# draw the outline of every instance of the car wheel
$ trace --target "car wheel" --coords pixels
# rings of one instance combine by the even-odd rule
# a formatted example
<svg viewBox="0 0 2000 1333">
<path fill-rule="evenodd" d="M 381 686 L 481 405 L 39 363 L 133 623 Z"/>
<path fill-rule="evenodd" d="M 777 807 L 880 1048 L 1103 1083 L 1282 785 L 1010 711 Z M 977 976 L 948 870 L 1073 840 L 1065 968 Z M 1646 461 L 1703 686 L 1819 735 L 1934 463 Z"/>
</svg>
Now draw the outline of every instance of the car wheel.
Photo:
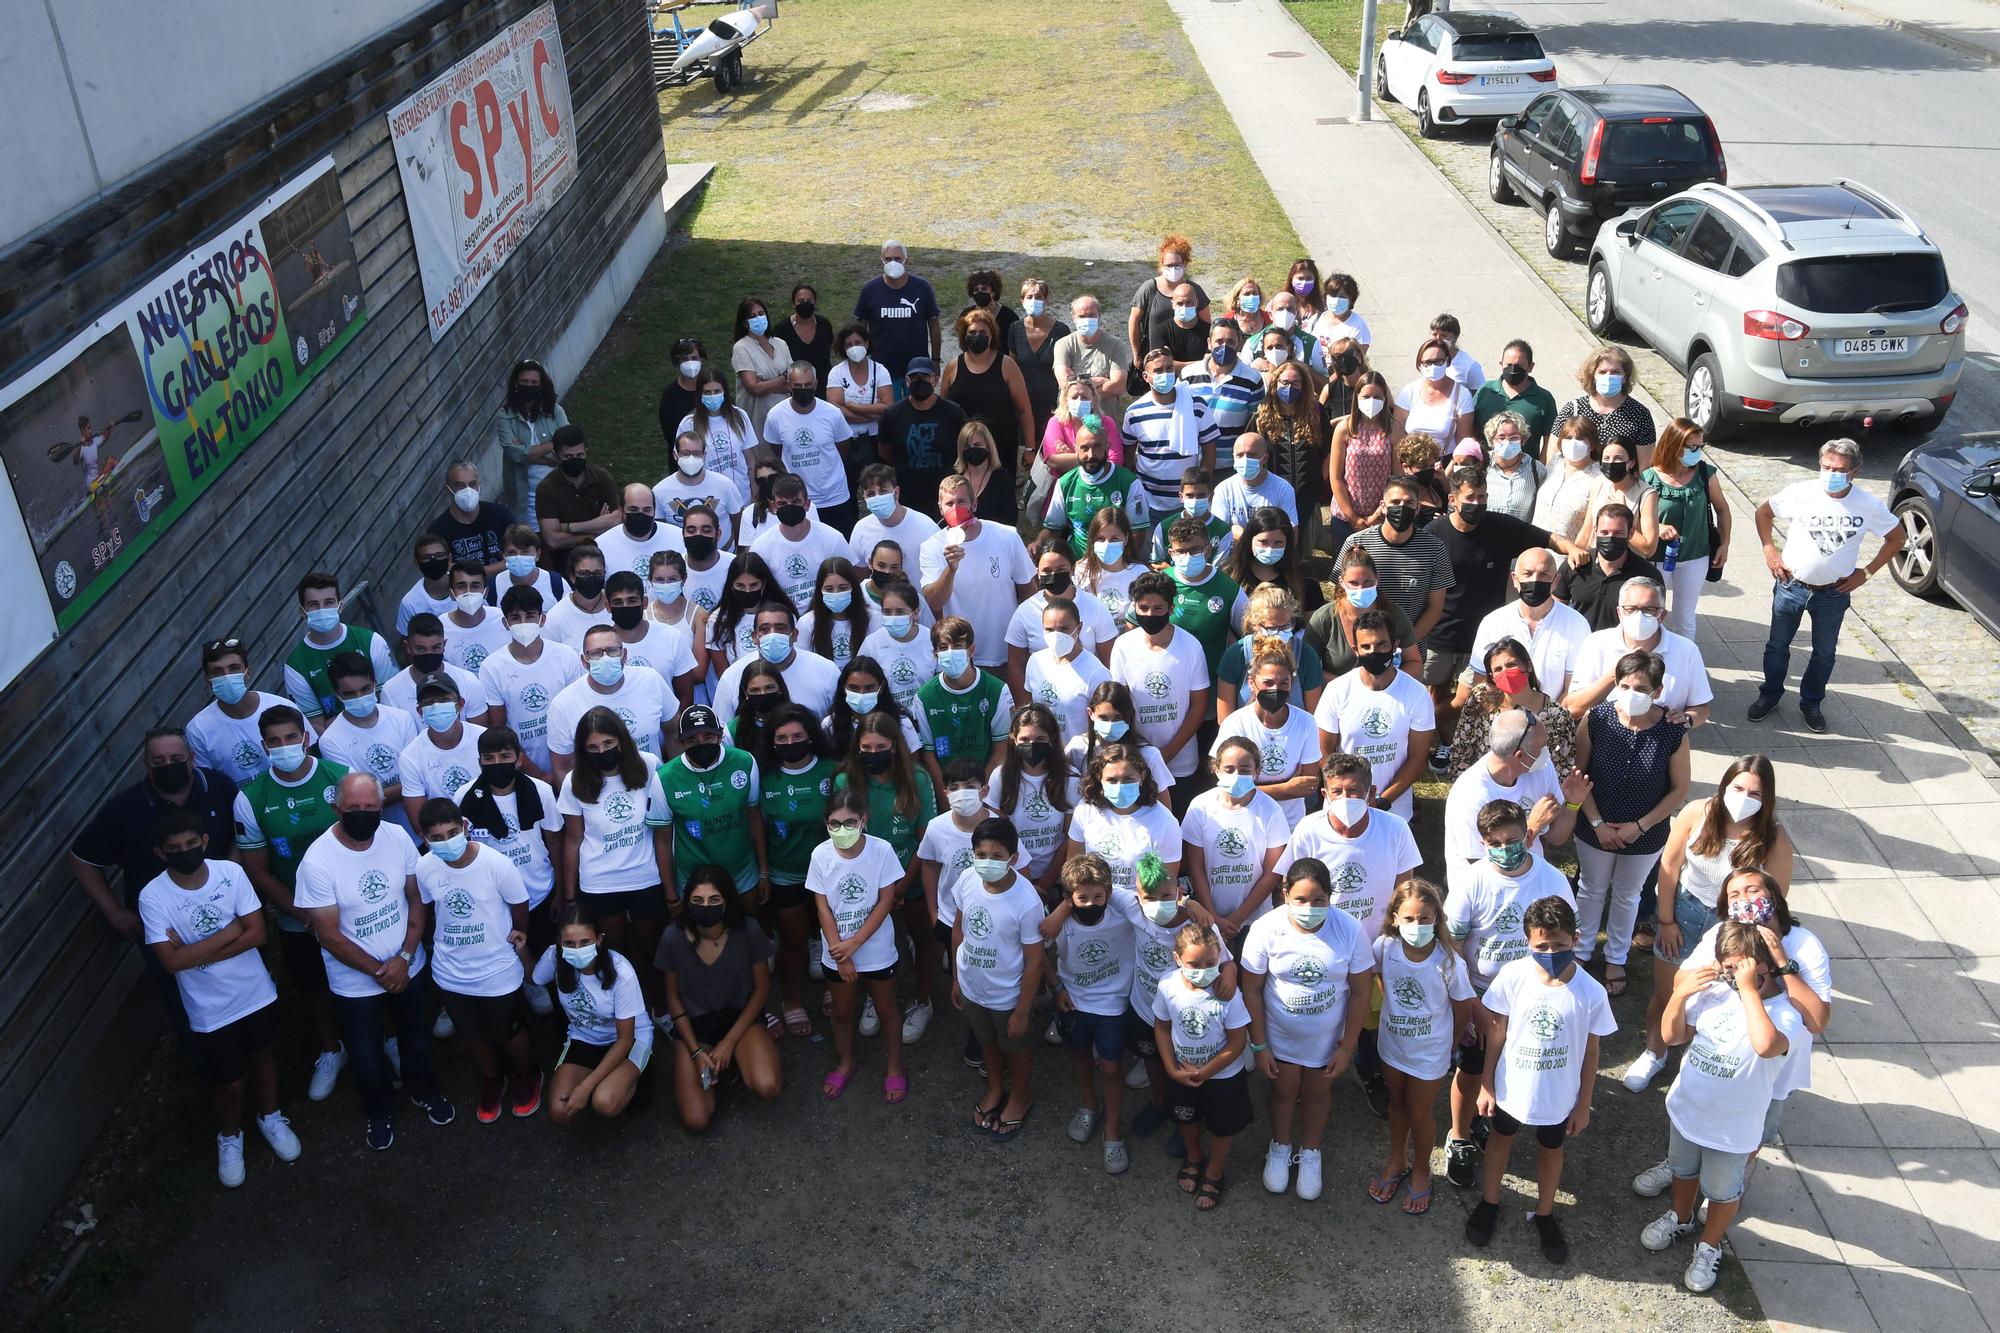
<svg viewBox="0 0 2000 1333">
<path fill-rule="evenodd" d="M 1431 139 L 1438 138 L 1438 128 L 1430 112 L 1427 90 L 1420 91 L 1415 110 L 1420 137 Z"/>
<path fill-rule="evenodd" d="M 717 93 L 726 95 L 730 90 L 729 68 L 726 61 L 716 65 L 712 71 L 712 80 Z"/>
<path fill-rule="evenodd" d="M 728 59 L 728 72 L 732 87 L 739 88 L 745 84 L 745 76 L 742 55 L 740 49 L 731 53 Z"/>
<path fill-rule="evenodd" d="M 1585 306 L 1586 324 L 1592 332 L 1601 336 L 1608 336 L 1617 326 L 1617 315 L 1607 267 L 1601 261 L 1592 263 L 1587 281 Z"/>
<path fill-rule="evenodd" d="M 1718 361 L 1712 353 L 1704 353 L 1695 359 L 1688 372 L 1684 397 L 1684 415 L 1700 429 L 1704 438 L 1711 441 L 1724 440 L 1736 433 L 1737 424 L 1726 405 L 1725 391 Z"/>
<path fill-rule="evenodd" d="M 1935 518 L 1928 502 L 1920 497 L 1912 496 L 1898 503 L 1893 511 L 1902 525 L 1905 536 L 1904 548 L 1889 562 L 1894 581 L 1907 592 L 1919 596 L 1930 596 L 1937 591 L 1937 534 Z"/>
<path fill-rule="evenodd" d="M 1374 82 L 1376 100 L 1385 103 L 1392 103 L 1396 100 L 1387 80 L 1386 65 L 1383 59 L 1379 55 L 1375 68 L 1375 75 Z"/>
<path fill-rule="evenodd" d="M 1576 241 L 1563 223 L 1560 207 L 1552 198 L 1547 205 L 1544 222 L 1543 235 L 1545 250 L 1553 259 L 1562 260 L 1570 259 L 1576 251 Z"/>
<path fill-rule="evenodd" d="M 1504 204 L 1514 202 L 1518 197 L 1507 177 L 1503 162 L 1503 152 L 1497 144 L 1490 151 L 1488 180 L 1489 196 L 1496 202 Z"/>
</svg>

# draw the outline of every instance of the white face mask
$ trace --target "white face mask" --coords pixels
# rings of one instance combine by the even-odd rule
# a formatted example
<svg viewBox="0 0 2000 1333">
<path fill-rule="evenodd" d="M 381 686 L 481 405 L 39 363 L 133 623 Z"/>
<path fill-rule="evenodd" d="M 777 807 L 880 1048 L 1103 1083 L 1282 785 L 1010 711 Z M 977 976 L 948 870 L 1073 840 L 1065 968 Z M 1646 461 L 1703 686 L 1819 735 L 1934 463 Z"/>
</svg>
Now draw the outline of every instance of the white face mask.
<svg viewBox="0 0 2000 1333">
<path fill-rule="evenodd" d="M 891 280 L 899 279 L 906 273 L 906 264 L 900 260 L 884 260 L 883 265 L 883 270 L 886 277 Z"/>
<path fill-rule="evenodd" d="M 483 592 L 467 592 L 453 596 L 454 604 L 459 613 L 468 617 L 478 615 L 485 605 L 485 598 Z"/>
<path fill-rule="evenodd" d="M 1589 457 L 1590 451 L 1590 446 L 1588 442 L 1579 438 L 1568 438 L 1561 441 L 1561 451 L 1565 459 L 1573 463 L 1581 463 Z"/>
<path fill-rule="evenodd" d="M 1296 327 L 1298 321 L 1296 313 L 1289 309 L 1281 309 L 1272 314 L 1272 322 L 1279 328 L 1288 332 Z"/>
<path fill-rule="evenodd" d="M 1363 397 L 1356 399 L 1360 409 L 1365 417 L 1372 419 L 1380 415 L 1385 405 L 1385 400 L 1378 397 Z"/>
<path fill-rule="evenodd" d="M 1722 800 L 1730 819 L 1736 823 L 1749 819 L 1763 808 L 1763 803 L 1759 797 L 1731 788 L 1723 793 Z"/>
<path fill-rule="evenodd" d="M 704 458 L 700 455 L 682 455 L 677 457 L 676 462 L 677 468 L 681 474 L 691 477 L 701 472 L 704 466 Z"/>
<path fill-rule="evenodd" d="M 1647 691 L 1633 687 L 1619 687 L 1612 691 L 1610 697 L 1612 703 L 1628 717 L 1638 717 L 1650 709 L 1653 703 L 1653 695 Z"/>
<path fill-rule="evenodd" d="M 1053 630 L 1044 630 L 1044 641 L 1047 649 L 1061 657 L 1068 657 L 1076 645 L 1075 636 L 1065 631 Z"/>
<path fill-rule="evenodd" d="M 1184 264 L 1167 264 L 1162 267 L 1162 276 L 1170 283 L 1179 283 L 1186 277 L 1186 268 Z"/>
<path fill-rule="evenodd" d="M 947 792 L 949 806 L 952 813 L 961 817 L 970 817 L 979 811 L 983 806 L 982 793 L 976 788 L 965 788 L 961 787 Z"/>
<path fill-rule="evenodd" d="M 1649 639 L 1659 630 L 1659 619 L 1653 612 L 1639 610 L 1630 610 L 1620 612 L 1621 626 L 1628 637 L 1636 641 Z"/>
<path fill-rule="evenodd" d="M 532 621 L 524 621 L 513 624 L 508 627 L 510 634 L 516 643 L 524 647 L 530 646 L 540 639 L 542 631 L 541 625 Z"/>
<path fill-rule="evenodd" d="M 459 509 L 469 512 L 476 510 L 480 503 L 480 492 L 477 485 L 459 488 L 453 491 L 453 501 Z"/>
<path fill-rule="evenodd" d="M 864 345 L 851 345 L 845 349 L 845 356 L 850 362 L 858 365 L 868 358 L 868 348 Z"/>
<path fill-rule="evenodd" d="M 1325 807 L 1329 814 L 1343 826 L 1351 828 L 1365 816 L 1369 807 L 1366 799 L 1351 797 L 1330 798 L 1325 803 Z"/>
</svg>

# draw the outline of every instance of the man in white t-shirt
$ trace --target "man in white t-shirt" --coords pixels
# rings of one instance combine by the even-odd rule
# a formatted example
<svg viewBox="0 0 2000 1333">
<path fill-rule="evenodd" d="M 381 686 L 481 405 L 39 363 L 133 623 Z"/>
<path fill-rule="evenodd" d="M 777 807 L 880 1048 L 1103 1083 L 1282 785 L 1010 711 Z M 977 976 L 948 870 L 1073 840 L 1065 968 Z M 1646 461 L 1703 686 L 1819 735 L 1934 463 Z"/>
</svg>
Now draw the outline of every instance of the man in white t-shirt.
<svg viewBox="0 0 2000 1333">
<path fill-rule="evenodd" d="M 575 731 L 584 714 L 601 705 L 618 714 L 635 744 L 643 751 L 660 754 L 664 720 L 675 711 L 672 693 L 664 678 L 651 668 L 629 665 L 626 649 L 611 626 L 594 626 L 586 633 L 582 655 L 585 673 L 566 687 L 550 703 L 546 736 L 551 756 L 552 781 L 559 786 L 575 764 Z"/>
<path fill-rule="evenodd" d="M 401 755 L 423 728 L 413 713 L 381 703 L 371 664 L 361 653 L 340 653 L 329 663 L 328 674 L 341 710 L 319 739 L 320 756 L 351 771 L 372 773 L 384 787 L 385 808 L 391 821 L 401 815 Z"/>
<path fill-rule="evenodd" d="M 789 701 L 807 709 L 816 718 L 830 713 L 840 669 L 829 660 L 797 646 L 796 618 L 790 614 L 788 604 L 773 597 L 758 608 L 753 617 L 757 654 L 742 656 L 721 675 L 715 689 L 714 708 L 724 727 L 736 716 L 741 678 L 752 662 L 761 661 L 777 668 L 784 680 Z"/>
<path fill-rule="evenodd" d="M 1434 703 L 1428 690 L 1413 676 L 1396 666 L 1394 632 L 1385 612 L 1373 607 L 1358 614 L 1352 636 L 1357 665 L 1325 687 L 1314 713 L 1323 756 L 1343 752 L 1360 756 L 1372 765 L 1376 792 L 1373 802 L 1407 820 L 1413 818 L 1412 784 L 1421 776 L 1436 727 Z"/>
<path fill-rule="evenodd" d="M 1839 633 L 1853 593 L 1901 551 L 1908 535 L 1890 510 L 1879 500 L 1853 484 L 1861 463 L 1858 443 L 1841 437 L 1821 446 L 1818 479 L 1791 484 L 1758 506 L 1756 524 L 1766 563 L 1775 581 L 1769 634 L 1763 656 L 1764 680 L 1747 716 L 1754 722 L 1768 715 L 1782 696 L 1789 665 L 1791 644 L 1803 617 L 1812 616 L 1811 653 L 1799 684 L 1799 712 L 1809 728 L 1823 734 L 1828 728 L 1821 708 L 1835 661 Z M 1864 535 L 1883 538 L 1875 556 L 1864 566 L 1859 559 Z M 1776 545 L 1774 527 L 1781 518 L 1789 525 L 1782 550 Z"/>
<path fill-rule="evenodd" d="M 903 505 L 896 470 L 888 464 L 876 462 L 863 467 L 859 477 L 862 506 L 851 531 L 849 546 L 852 560 L 859 567 L 869 567 L 876 545 L 885 540 L 895 541 L 907 559 L 920 550 L 925 542 L 939 531 L 936 521 Z"/>
<path fill-rule="evenodd" d="M 801 616 L 810 607 L 819 569 L 827 558 L 849 558 L 848 541 L 829 523 L 808 513 L 805 482 L 793 474 L 781 474 L 772 483 L 772 516 L 777 522 L 757 537 L 750 549 L 763 559 Z"/>
<path fill-rule="evenodd" d="M 706 467 L 706 451 L 702 439 L 691 432 L 682 432 L 675 441 L 675 470 L 653 486 L 654 513 L 660 523 L 682 531 L 684 543 L 687 511 L 697 505 L 706 506 L 719 522 L 721 546 L 729 545 L 732 519 L 748 501 L 733 479 Z"/>
<path fill-rule="evenodd" d="M 475 675 L 487 656 L 505 646 L 509 640 L 499 612 L 488 603 L 488 580 L 483 567 L 473 560 L 454 561 L 449 578 L 454 607 L 442 616 L 447 662 Z"/>
<path fill-rule="evenodd" d="M 402 807 L 409 829 L 419 829 L 418 813 L 426 797 L 450 795 L 478 775 L 477 740 L 483 729 L 467 720 L 455 685 L 449 677 L 441 675 L 429 679 L 418 689 L 418 714 L 423 725 L 419 734 L 405 748 L 400 757 Z"/>
<path fill-rule="evenodd" d="M 1479 813 L 1491 800 L 1514 800 L 1528 814 L 1527 841 L 1530 850 L 1559 844 L 1570 839 L 1582 800 L 1591 784 L 1580 768 L 1561 782 L 1547 756 L 1547 732 L 1539 717 L 1522 709 L 1507 709 L 1493 715 L 1486 754 L 1462 773 L 1449 788 L 1444 814 L 1444 851 L 1448 888 L 1457 893 L 1469 869 L 1485 858 L 1485 842 L 1478 828 Z"/>
<path fill-rule="evenodd" d="M 1351 754 L 1334 754 L 1324 764 L 1325 808 L 1298 821 L 1275 869 L 1282 879 L 1300 858 L 1317 858 L 1326 864 L 1331 876 L 1332 906 L 1352 916 L 1370 941 L 1382 933 L 1393 891 L 1412 880 L 1423 859 L 1407 821 L 1394 813 L 1371 805 L 1374 777 L 1366 760 Z"/>
<path fill-rule="evenodd" d="M 764 441 L 773 448 L 786 471 L 803 479 L 810 502 L 817 507 L 831 527 L 851 527 L 852 504 L 841 443 L 850 439 L 853 433 L 840 409 L 817 396 L 817 371 L 809 361 L 795 360 L 787 370 L 788 400 L 773 405 L 764 423 Z"/>
<path fill-rule="evenodd" d="M 611 623 L 604 593 L 607 576 L 604 555 L 593 540 L 570 548 L 567 558 L 568 591 L 546 609 L 543 627 L 543 637 L 580 651 L 584 631 L 592 626 Z"/>
<path fill-rule="evenodd" d="M 1194 636 L 1169 621 L 1177 590 L 1170 576 L 1152 570 L 1136 578 L 1131 585 L 1131 618 L 1136 626 L 1114 640 L 1110 663 L 1110 676 L 1129 689 L 1137 715 L 1136 732 L 1143 741 L 1159 749 L 1176 781 L 1175 815 L 1184 812 L 1190 794 L 1185 794 L 1188 784 L 1178 781 L 1193 774 L 1200 758 L 1197 740 L 1202 723 L 1212 715 L 1212 685 L 1204 647 Z"/>
<path fill-rule="evenodd" d="M 399 637 L 405 634 L 411 617 L 424 611 L 443 617 L 454 605 L 449 587 L 450 547 L 443 537 L 426 530 L 415 542 L 414 557 L 420 572 L 419 580 L 403 595 L 398 607 L 396 630 Z"/>
<path fill-rule="evenodd" d="M 385 677 L 380 662 L 375 662 L 383 703 L 414 715 L 418 712 L 418 689 L 422 682 L 440 674 L 449 677 L 457 687 L 467 718 L 479 718 L 486 712 L 487 700 L 476 674 L 446 660 L 444 628 L 441 618 L 421 612 L 412 618 L 403 642 L 410 666 L 401 670 L 389 667 Z"/>
<path fill-rule="evenodd" d="M 263 772 L 269 766 L 259 727 L 259 718 L 270 707 L 289 705 L 289 698 L 248 689 L 247 645 L 243 639 L 232 637 L 206 643 L 201 654 L 202 670 L 214 698 L 187 723 L 183 731 L 195 764 L 222 773 L 239 787 Z"/>
<path fill-rule="evenodd" d="M 676 525 L 658 522 L 654 489 L 639 482 L 624 487 L 622 524 L 596 536 L 595 543 L 604 560 L 606 576 L 622 571 L 632 572 L 643 581 L 647 578 L 652 555 L 661 551 L 682 552 L 684 548 L 682 529 Z"/>
<path fill-rule="evenodd" d="M 1574 658 L 1570 689 L 1564 701 L 1574 711 L 1604 701 L 1616 683 L 1617 663 L 1630 652 L 1645 650 L 1659 655 L 1666 666 L 1659 701 L 1670 722 L 1686 723 L 1691 730 L 1707 722 L 1713 694 L 1703 657 L 1694 642 L 1663 627 L 1665 597 L 1662 584 L 1644 577 L 1627 580 L 1618 590 L 1619 625 L 1588 635 Z"/>
<path fill-rule="evenodd" d="M 513 728 L 520 742 L 522 769 L 533 776 L 548 778 L 552 772 L 548 739 L 549 709 L 561 691 L 585 673 L 580 654 L 567 645 L 544 637 L 541 593 L 533 587 L 515 587 L 502 594 L 500 613 L 511 638 L 506 648 L 489 656 L 480 668 L 480 681 L 490 704 L 488 724 Z"/>
<path fill-rule="evenodd" d="M 1517 596 L 1484 616 L 1475 629 L 1470 666 L 1475 680 L 1486 675 L 1486 654 L 1499 640 L 1512 638 L 1526 648 L 1539 685 L 1551 698 L 1561 698 L 1567 693 L 1573 663 L 1592 630 L 1584 615 L 1552 596 L 1558 568 L 1556 555 L 1544 547 L 1521 552 L 1515 559 L 1511 579 Z M 1462 684 L 1455 705 L 1462 710 L 1469 694 L 1470 684 Z"/>
<path fill-rule="evenodd" d="M 945 527 L 922 544 L 918 563 L 922 595 L 937 617 L 959 616 L 973 625 L 975 665 L 998 672 L 1005 671 L 1008 623 L 1015 607 L 1035 592 L 1035 568 L 1017 532 L 1013 528 L 975 518 L 970 485 L 963 476 L 947 475 L 938 485 L 939 508 Z"/>
</svg>

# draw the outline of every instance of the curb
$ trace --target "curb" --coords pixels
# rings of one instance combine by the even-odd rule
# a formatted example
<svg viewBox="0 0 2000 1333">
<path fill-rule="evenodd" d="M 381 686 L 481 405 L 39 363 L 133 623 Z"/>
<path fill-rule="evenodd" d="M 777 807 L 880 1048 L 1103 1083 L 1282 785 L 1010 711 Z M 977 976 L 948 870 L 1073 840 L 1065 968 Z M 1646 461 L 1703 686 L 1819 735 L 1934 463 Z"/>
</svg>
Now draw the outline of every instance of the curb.
<svg viewBox="0 0 2000 1333">
<path fill-rule="evenodd" d="M 1908 34 L 1935 45 L 1989 64 L 2000 64 L 2000 50 L 1979 44 L 1946 31 L 1917 22 L 1883 14 L 1851 0 L 1820 0 L 1824 4 L 1870 22 Z"/>
</svg>

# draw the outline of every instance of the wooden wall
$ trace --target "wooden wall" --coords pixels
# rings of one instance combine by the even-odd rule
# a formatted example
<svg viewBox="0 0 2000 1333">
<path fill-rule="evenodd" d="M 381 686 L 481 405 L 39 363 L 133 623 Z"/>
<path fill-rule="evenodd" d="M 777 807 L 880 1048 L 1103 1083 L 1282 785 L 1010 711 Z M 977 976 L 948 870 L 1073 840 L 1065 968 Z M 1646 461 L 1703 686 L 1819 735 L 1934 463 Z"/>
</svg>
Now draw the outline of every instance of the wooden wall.
<svg viewBox="0 0 2000 1333">
<path fill-rule="evenodd" d="M 253 685 L 278 692 L 280 663 L 300 625 L 291 587 L 308 568 L 337 570 L 348 587 L 368 579 L 378 626 L 393 632 L 394 604 L 411 578 L 406 542 L 442 508 L 442 465 L 488 438 L 511 362 L 549 347 L 645 211 L 658 208 L 665 164 L 641 10 L 629 0 L 556 0 L 578 126 L 580 178 L 442 342 L 433 346 L 385 110 L 530 9 L 534 0 L 439 4 L 353 56 L 219 128 L 176 160 L 0 256 L 0 382 L 29 367 L 107 305 L 329 151 L 336 161 L 364 279 L 368 324 L 91 613 L 0 695 L 0 1171 L 10 1206 L 0 1212 L 0 1257 L 10 1266 L 30 1241 L 154 1034 L 132 1032 L 149 1008 L 131 994 L 141 972 L 134 948 L 108 932 L 66 871 L 66 850 L 75 832 L 110 791 L 136 778 L 138 739 L 149 726 L 186 720 L 208 700 L 196 660 L 200 641 L 236 632 L 254 642 Z"/>
</svg>

